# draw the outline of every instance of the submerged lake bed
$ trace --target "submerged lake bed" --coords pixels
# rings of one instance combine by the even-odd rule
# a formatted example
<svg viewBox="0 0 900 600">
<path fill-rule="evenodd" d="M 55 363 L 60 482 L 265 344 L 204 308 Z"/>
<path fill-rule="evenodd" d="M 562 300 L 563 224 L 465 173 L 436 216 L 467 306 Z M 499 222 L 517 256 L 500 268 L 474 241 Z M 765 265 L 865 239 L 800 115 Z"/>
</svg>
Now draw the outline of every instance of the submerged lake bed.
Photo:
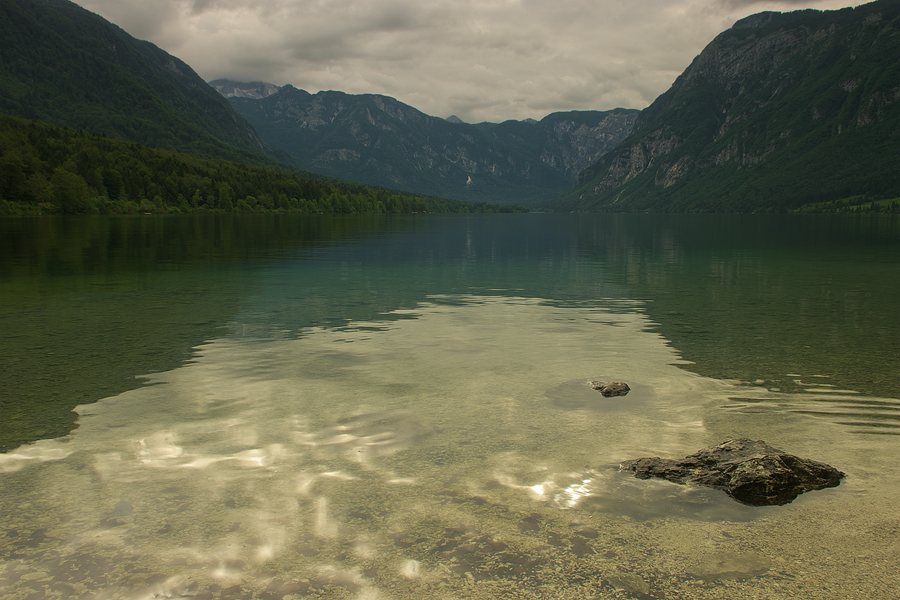
<svg viewBox="0 0 900 600">
<path fill-rule="evenodd" d="M 0 321 L 3 325 L 4 453 L 0 455 L 0 587 L 7 598 L 735 598 L 889 597 L 900 561 L 896 510 L 900 422 L 900 322 L 900 221 L 891 217 L 591 215 L 525 215 L 384 217 L 218 216 L 4 220 Z M 647 456 L 678 458 L 734 437 L 761 439 L 790 453 L 828 463 L 848 474 L 839 487 L 805 494 L 786 506 L 743 506 L 719 491 L 634 478 L 617 470 L 620 461 Z M 605 398 L 588 386 L 595 379 L 625 380 L 633 388 L 628 396 Z"/>
</svg>

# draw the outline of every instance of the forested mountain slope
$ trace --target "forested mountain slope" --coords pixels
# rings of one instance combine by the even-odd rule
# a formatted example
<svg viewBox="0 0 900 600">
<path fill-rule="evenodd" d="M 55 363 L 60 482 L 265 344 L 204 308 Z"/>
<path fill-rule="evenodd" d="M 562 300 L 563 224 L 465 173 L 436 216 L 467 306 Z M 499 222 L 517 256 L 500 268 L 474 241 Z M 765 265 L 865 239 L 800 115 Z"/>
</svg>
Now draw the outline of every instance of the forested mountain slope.
<svg viewBox="0 0 900 600">
<path fill-rule="evenodd" d="M 795 210 L 812 206 L 825 210 L 867 202 L 876 208 L 900 194 L 900 1 L 882 0 L 855 8 L 824 12 L 808 10 L 785 13 L 766 12 L 743 19 L 713 40 L 665 93 L 639 115 L 631 137 L 580 174 L 575 188 L 552 203 L 558 211 L 690 211 L 743 212 Z"/>
<path fill-rule="evenodd" d="M 155 147 L 181 151 L 208 157 L 261 161 L 264 147 L 254 129 L 214 90 L 185 63 L 148 42 L 135 39 L 115 25 L 67 0 L 0 0 L 0 112 L 98 133 Z"/>
<path fill-rule="evenodd" d="M 184 212 L 273 212 L 330 213 L 498 212 L 525 211 L 518 207 L 458 202 L 334 180 L 317 175 L 307 177 L 295 172 L 215 159 L 205 159 L 24 119 L 0 115 L 0 214 Z"/>
<path fill-rule="evenodd" d="M 429 116 L 390 97 L 372 94 L 354 95 L 331 91 L 312 94 L 288 85 L 254 98 L 244 87 L 261 88 L 267 84 L 244 85 L 222 80 L 211 82 L 230 98 L 232 105 L 256 128 L 263 140 L 296 156 L 305 169 L 346 179 L 460 200 L 535 204 L 544 203 L 573 186 L 577 173 L 615 146 L 630 132 L 637 110 L 579 111 L 554 113 L 539 121 L 534 120 L 471 124 Z"/>
</svg>

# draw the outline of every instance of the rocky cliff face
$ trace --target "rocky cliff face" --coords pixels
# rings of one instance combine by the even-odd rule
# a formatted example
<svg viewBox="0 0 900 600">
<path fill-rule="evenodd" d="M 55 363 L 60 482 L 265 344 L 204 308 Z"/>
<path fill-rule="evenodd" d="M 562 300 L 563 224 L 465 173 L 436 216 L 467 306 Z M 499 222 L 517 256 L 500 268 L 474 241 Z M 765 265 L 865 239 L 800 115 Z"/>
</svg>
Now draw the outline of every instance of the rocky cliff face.
<svg viewBox="0 0 900 600">
<path fill-rule="evenodd" d="M 240 98 L 261 99 L 278 92 L 281 88 L 273 84 L 264 82 L 240 82 L 227 79 L 218 79 L 209 82 L 209 85 L 215 89 L 226 98 Z"/>
<path fill-rule="evenodd" d="M 234 108 L 252 123 L 265 141 L 282 148 L 299 158 L 307 169 L 336 177 L 455 199 L 533 205 L 547 201 L 571 187 L 578 173 L 620 142 L 630 131 L 638 111 L 626 110 L 555 113 L 539 121 L 469 124 L 459 120 L 431 117 L 392 98 L 379 95 L 351 95 L 340 92 L 320 92 L 315 95 L 288 85 L 263 99 L 229 98 Z"/>
<path fill-rule="evenodd" d="M 558 210 L 781 210 L 857 196 L 871 200 L 900 195 L 895 166 L 890 164 L 900 145 L 900 66 L 893 57 L 900 55 L 900 3 L 884 0 L 853 9 L 825 12 L 762 13 L 740 21 L 709 44 L 669 89 L 639 116 L 632 135 L 618 148 L 581 173 L 575 189 L 554 203 Z"/>
</svg>

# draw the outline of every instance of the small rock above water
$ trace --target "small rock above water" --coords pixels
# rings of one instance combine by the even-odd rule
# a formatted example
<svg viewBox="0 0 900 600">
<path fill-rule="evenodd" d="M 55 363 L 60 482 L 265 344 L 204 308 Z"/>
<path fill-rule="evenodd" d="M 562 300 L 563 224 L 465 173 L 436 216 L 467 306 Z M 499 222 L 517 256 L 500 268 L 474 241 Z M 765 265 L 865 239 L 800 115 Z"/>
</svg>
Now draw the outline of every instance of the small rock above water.
<svg viewBox="0 0 900 600">
<path fill-rule="evenodd" d="M 608 397 L 623 396 L 628 394 L 631 389 L 627 383 L 619 381 L 591 381 L 590 384 L 592 389 L 599 391 L 603 397 Z"/>
<path fill-rule="evenodd" d="M 720 489 L 739 502 L 752 506 L 781 505 L 789 503 L 804 492 L 838 486 L 845 474 L 824 463 L 798 457 L 774 448 L 764 442 L 745 439 L 734 439 L 705 449 L 684 458 L 675 460 L 656 457 L 630 460 L 621 463 L 620 470 L 633 471 L 638 479 L 660 478 L 680 484 L 701 485 Z"/>
</svg>

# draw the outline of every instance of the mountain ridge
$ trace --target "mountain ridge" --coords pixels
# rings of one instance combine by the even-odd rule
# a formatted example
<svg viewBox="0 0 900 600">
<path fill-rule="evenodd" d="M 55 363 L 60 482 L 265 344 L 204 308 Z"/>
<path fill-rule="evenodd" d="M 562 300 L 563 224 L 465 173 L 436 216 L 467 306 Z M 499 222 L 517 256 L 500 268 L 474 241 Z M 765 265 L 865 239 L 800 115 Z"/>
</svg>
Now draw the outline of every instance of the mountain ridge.
<svg viewBox="0 0 900 600">
<path fill-rule="evenodd" d="M 224 98 L 231 98 L 235 97 L 240 98 L 261 99 L 278 92 L 284 86 L 279 86 L 266 82 L 260 81 L 244 82 L 223 78 L 209 81 L 209 85 L 219 92 Z"/>
<path fill-rule="evenodd" d="M 457 203 L 442 199 L 368 186 L 291 169 L 292 157 L 263 143 L 254 128 L 184 62 L 150 43 L 136 39 L 117 26 L 67 0 L 0 0 L 0 214 L 184 212 L 284 212 L 317 213 L 389 212 L 479 212 L 518 211 L 520 207 Z"/>
<path fill-rule="evenodd" d="M 241 116 L 187 64 L 149 42 L 136 39 L 117 26 L 67 0 L 1 0 L 0 8 L 0 113 L 24 117 L 162 148 L 187 152 L 202 156 L 273 163 L 265 155 L 267 149 L 252 126 Z"/>
<path fill-rule="evenodd" d="M 292 154 L 309 170 L 335 177 L 466 201 L 511 202 L 538 205 L 571 188 L 577 174 L 626 136 L 639 111 L 632 109 L 616 109 L 609 111 L 573 111 L 550 114 L 540 121 L 533 120 L 470 124 L 455 118 L 432 117 L 389 96 L 374 94 L 353 95 L 338 91 L 319 91 L 315 95 L 287 84 L 264 98 L 248 98 L 232 94 L 229 101 L 257 130 L 263 140 Z M 230 88 L 255 85 L 217 79 L 215 87 L 222 92 Z"/>
<path fill-rule="evenodd" d="M 882 0 L 858 7 L 836 11 L 763 12 L 741 20 L 714 39 L 668 89 L 640 114 L 631 135 L 618 147 L 582 172 L 574 188 L 551 204 L 558 211 L 689 211 L 740 212 L 796 210 L 806 205 L 836 208 L 850 200 L 868 202 L 900 197 L 900 185 L 895 164 L 900 137 L 900 65 L 890 58 L 900 53 L 900 1 Z"/>
</svg>

